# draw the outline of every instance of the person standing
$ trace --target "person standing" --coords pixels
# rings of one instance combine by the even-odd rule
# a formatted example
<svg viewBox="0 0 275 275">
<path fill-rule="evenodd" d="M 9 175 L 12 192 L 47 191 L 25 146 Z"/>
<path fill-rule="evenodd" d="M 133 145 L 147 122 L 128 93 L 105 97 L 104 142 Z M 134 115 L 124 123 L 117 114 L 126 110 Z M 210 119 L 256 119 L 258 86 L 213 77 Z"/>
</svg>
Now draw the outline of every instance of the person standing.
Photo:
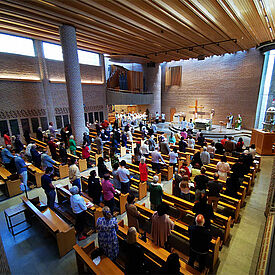
<svg viewBox="0 0 275 275">
<path fill-rule="evenodd" d="M 178 161 L 178 155 L 177 150 L 174 146 L 173 151 L 172 150 L 169 154 L 169 165 L 172 166 L 173 166 L 173 173 L 175 173 L 175 169 L 177 165 Z"/>
<path fill-rule="evenodd" d="M 36 144 L 32 144 L 32 147 L 30 151 L 32 159 L 33 162 L 36 167 L 39 168 L 41 167 L 41 156 L 40 152 L 37 151 L 36 146 L 37 148 Z"/>
<path fill-rule="evenodd" d="M 153 182 L 149 184 L 150 199 L 151 209 L 153 210 L 157 210 L 157 207 L 162 203 L 162 199 L 163 191 L 161 184 L 158 183 L 159 179 L 158 175 L 153 177 Z"/>
<path fill-rule="evenodd" d="M 101 204 L 100 203 L 100 200 L 102 192 L 102 187 L 100 183 L 100 179 L 97 177 L 96 176 L 96 171 L 94 170 L 93 169 L 90 173 L 90 175 L 88 181 L 88 195 L 93 199 L 93 203 L 97 205 Z"/>
<path fill-rule="evenodd" d="M 21 152 L 24 148 L 24 147 L 21 141 L 20 140 L 20 139 L 18 135 L 15 137 L 14 146 L 15 152 L 17 153 Z"/>
<path fill-rule="evenodd" d="M 84 234 L 84 232 L 86 221 L 86 214 L 87 206 L 83 197 L 82 198 L 79 194 L 80 191 L 77 186 L 74 186 L 69 190 L 72 195 L 70 198 L 70 201 L 72 210 L 76 217 L 75 229 L 77 233 L 78 241 L 79 241 L 83 240 L 87 238 Z"/>
<path fill-rule="evenodd" d="M 227 160 L 226 156 L 222 156 L 221 159 L 222 160 L 218 162 L 216 168 L 218 172 L 219 176 L 220 179 L 226 181 L 227 177 L 227 173 L 231 172 L 230 171 L 230 166 L 227 162 Z"/>
<path fill-rule="evenodd" d="M 200 155 L 201 161 L 203 165 L 208 165 L 210 162 L 210 155 L 207 151 L 207 146 L 206 148 L 204 145 L 203 150 Z"/>
<path fill-rule="evenodd" d="M 67 152 L 66 150 L 63 142 L 61 142 L 59 146 L 59 155 L 62 165 L 67 164 L 68 157 Z"/>
<path fill-rule="evenodd" d="M 161 160 L 164 165 L 166 165 L 165 162 L 160 153 L 158 147 L 156 147 L 154 151 L 151 153 L 152 159 L 152 169 L 158 173 L 160 173 L 160 165 L 159 160 Z"/>
<path fill-rule="evenodd" d="M 98 238 L 99 248 L 103 250 L 104 254 L 108 257 L 113 261 L 117 258 L 119 251 L 119 245 L 117 235 L 118 227 L 116 218 L 112 216 L 111 212 L 109 207 L 105 206 L 102 210 L 103 213 L 103 217 L 98 218 L 96 228 L 97 226 L 98 234 Z"/>
<path fill-rule="evenodd" d="M 79 169 L 77 165 L 77 159 L 73 158 L 71 160 L 71 164 L 69 168 L 69 178 L 70 182 L 73 186 L 77 186 L 79 191 L 80 193 L 81 191 L 81 184 L 80 180 L 81 176 Z"/>
<path fill-rule="evenodd" d="M 175 145 L 176 141 L 176 139 L 172 131 L 169 137 L 169 144 L 171 144 Z"/>
<path fill-rule="evenodd" d="M 160 204 L 157 208 L 157 212 L 155 212 L 152 216 L 152 224 L 151 233 L 154 244 L 163 248 L 164 248 L 169 236 L 174 227 L 174 224 L 166 213 L 167 212 L 167 208 L 165 204 Z"/>
<path fill-rule="evenodd" d="M 184 137 L 181 137 L 180 141 L 179 142 L 179 150 L 180 152 L 184 152 L 185 154 L 186 150 L 187 145 L 188 146 L 184 139 Z"/>
<path fill-rule="evenodd" d="M 99 134 L 98 134 L 95 139 L 94 141 L 96 145 L 97 153 L 98 154 L 102 154 L 103 148 L 103 143 L 101 138 Z"/>
<path fill-rule="evenodd" d="M 47 205 L 50 209 L 54 210 L 54 205 L 56 194 L 54 185 L 52 184 L 52 180 L 51 176 L 53 172 L 53 168 L 51 167 L 47 167 L 45 173 L 41 178 L 41 183 L 42 187 L 44 190 L 47 197 Z"/>
<path fill-rule="evenodd" d="M 159 144 L 160 148 L 161 154 L 168 155 L 170 151 L 170 149 L 167 141 L 163 136 Z"/>
<path fill-rule="evenodd" d="M 232 138 L 233 140 L 232 136 L 229 136 L 229 139 L 225 142 L 224 147 L 225 151 L 225 155 L 230 156 L 232 156 L 232 152 L 235 151 L 236 147 L 236 146 L 235 142 L 233 142 Z"/>
<path fill-rule="evenodd" d="M 208 204 L 212 205 L 215 212 L 217 211 L 217 207 L 220 196 L 220 193 L 223 187 L 222 183 L 218 181 L 219 177 L 218 173 L 215 173 L 214 176 L 214 180 L 208 182 Z"/>
<path fill-rule="evenodd" d="M 69 141 L 69 147 L 71 154 L 76 155 L 76 144 L 74 138 L 73 134 L 72 136 L 71 134 Z"/>
<path fill-rule="evenodd" d="M 157 111 L 155 115 L 155 121 L 157 125 L 159 122 L 159 113 Z"/>
<path fill-rule="evenodd" d="M 85 143 L 84 141 L 82 148 L 82 158 L 85 159 L 86 159 L 87 164 L 87 168 L 90 168 L 90 161 L 89 163 L 90 157 L 90 152 L 89 148 L 86 141 Z"/>
<path fill-rule="evenodd" d="M 15 164 L 17 171 L 17 172 L 20 176 L 21 180 L 21 184 L 20 187 L 22 191 L 26 191 L 30 190 L 27 184 L 28 181 L 27 166 L 23 158 L 24 156 L 24 151 L 21 151 L 20 153 L 16 155 L 15 160 Z"/>
<path fill-rule="evenodd" d="M 54 141 L 54 137 L 50 137 L 50 142 L 49 140 L 48 144 L 51 154 L 52 158 L 55 160 L 57 160 L 57 156 L 56 149 L 58 146 Z"/>
<path fill-rule="evenodd" d="M 140 151 L 141 155 L 145 156 L 147 159 L 149 156 L 149 152 L 150 154 L 149 149 L 149 142 L 147 139 L 140 148 Z"/>
<path fill-rule="evenodd" d="M 212 142 L 210 146 L 209 144 L 207 147 L 207 151 L 210 155 L 211 160 L 213 157 L 214 159 L 215 151 L 215 142 Z"/>
<path fill-rule="evenodd" d="M 36 131 L 36 137 L 39 141 L 43 141 L 43 135 L 42 128 L 40 127 L 38 127 Z"/>
<path fill-rule="evenodd" d="M 194 149 L 195 145 L 195 139 L 190 135 L 189 134 L 187 142 L 188 144 L 188 148 Z"/>
<path fill-rule="evenodd" d="M 156 146 L 155 140 L 154 139 L 154 135 L 151 135 L 151 136 L 148 141 L 149 143 L 149 151 L 154 151 Z"/>
<path fill-rule="evenodd" d="M 162 112 L 161 115 L 162 123 L 165 123 L 165 113 Z"/>
<path fill-rule="evenodd" d="M 104 200 L 105 206 L 108 206 L 110 209 L 112 216 L 113 214 L 115 203 L 114 194 L 115 196 L 116 191 L 109 179 L 110 179 L 110 175 L 108 174 L 104 174 L 103 178 L 101 183 L 102 183 L 103 198 Z"/>
<path fill-rule="evenodd" d="M 139 164 L 140 180 L 142 182 L 147 182 L 148 178 L 148 167 L 145 161 L 146 159 L 143 157 L 141 157 L 140 164 Z"/>
<path fill-rule="evenodd" d="M 206 193 L 206 189 L 209 179 L 205 174 L 206 172 L 206 168 L 202 166 L 201 169 L 201 174 L 196 176 L 194 179 L 195 195 L 195 201 L 199 201 L 198 200 L 203 192 L 204 195 Z"/>
<path fill-rule="evenodd" d="M 4 142 L 6 146 L 9 145 L 11 145 L 11 139 L 9 135 L 9 133 L 7 130 L 6 132 L 3 137 L 4 137 Z"/>
<path fill-rule="evenodd" d="M 11 170 L 11 161 L 14 157 L 11 152 L 11 145 L 7 144 L 5 149 L 4 147 L 1 152 L 2 161 L 6 169 L 9 171 Z"/>
<path fill-rule="evenodd" d="M 190 238 L 190 255 L 188 263 L 190 266 L 194 267 L 194 263 L 196 259 L 198 260 L 199 264 L 199 271 L 202 273 L 206 265 L 207 259 L 208 254 L 212 237 L 209 230 L 205 227 L 204 228 L 205 220 L 204 216 L 200 214 L 196 217 L 195 221 L 196 225 L 193 225 L 189 226 L 188 231 Z"/>
<path fill-rule="evenodd" d="M 121 184 L 121 192 L 122 194 L 126 194 L 129 193 L 130 189 L 130 173 L 128 169 L 126 169 L 126 164 L 125 160 L 122 160 L 120 163 L 120 168 L 118 170 L 118 176 L 120 180 Z"/>
<path fill-rule="evenodd" d="M 128 227 L 135 227 L 138 232 L 139 232 L 139 223 L 138 219 L 140 215 L 140 213 L 137 209 L 137 208 L 134 203 L 135 199 L 135 197 L 134 195 L 130 193 L 127 198 L 127 202 L 125 207 L 126 209 L 127 216 L 128 222 Z"/>
<path fill-rule="evenodd" d="M 45 171 L 47 167 L 54 167 L 52 166 L 56 163 L 47 153 L 47 151 L 48 150 L 44 149 L 42 154 L 41 157 L 41 162 L 42 170 L 44 170 Z"/>
<path fill-rule="evenodd" d="M 51 136 L 54 137 L 55 137 L 56 131 L 54 128 L 53 123 L 54 122 L 49 122 L 49 126 L 48 129 L 50 133 Z"/>
</svg>

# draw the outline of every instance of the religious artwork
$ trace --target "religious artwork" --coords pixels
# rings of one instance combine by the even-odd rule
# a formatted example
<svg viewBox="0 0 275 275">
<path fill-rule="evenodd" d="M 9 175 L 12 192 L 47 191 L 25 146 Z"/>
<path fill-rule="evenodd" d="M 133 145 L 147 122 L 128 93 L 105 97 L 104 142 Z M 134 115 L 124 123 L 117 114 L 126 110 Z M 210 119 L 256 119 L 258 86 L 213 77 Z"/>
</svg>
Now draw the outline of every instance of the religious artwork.
<svg viewBox="0 0 275 275">
<path fill-rule="evenodd" d="M 232 129 L 233 121 L 234 117 L 231 112 L 227 117 L 227 129 Z"/>
<path fill-rule="evenodd" d="M 235 121 L 235 130 L 241 130 L 242 122 L 242 118 L 240 114 L 238 114 L 238 117 Z"/>
<path fill-rule="evenodd" d="M 196 98 L 195 103 L 195 105 L 193 106 L 189 106 L 189 108 L 194 108 L 194 112 L 193 112 L 195 120 L 197 117 L 198 119 L 198 114 L 202 115 L 206 114 L 202 112 L 198 112 L 198 109 L 202 109 L 205 107 L 201 106 L 198 106 L 198 101 Z"/>
</svg>

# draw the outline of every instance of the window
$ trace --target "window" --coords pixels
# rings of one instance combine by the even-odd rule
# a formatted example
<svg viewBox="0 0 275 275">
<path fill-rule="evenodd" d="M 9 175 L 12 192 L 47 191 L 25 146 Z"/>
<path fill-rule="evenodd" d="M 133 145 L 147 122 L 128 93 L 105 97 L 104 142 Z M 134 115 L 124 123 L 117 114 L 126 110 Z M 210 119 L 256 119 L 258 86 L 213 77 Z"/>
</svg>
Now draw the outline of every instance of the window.
<svg viewBox="0 0 275 275">
<path fill-rule="evenodd" d="M 69 123 L 69 116 L 67 115 L 63 115 L 63 121 L 65 128 Z"/>
<path fill-rule="evenodd" d="M 44 55 L 46 59 L 50 59 L 59 61 L 63 61 L 63 57 L 62 48 L 60 45 L 44 42 L 43 41 L 43 45 Z M 84 64 L 98 66 L 100 65 L 99 54 L 90 52 L 88 51 L 78 50 L 78 54 L 79 62 L 80 64 Z"/>
<path fill-rule="evenodd" d="M 103 112 L 101 112 L 103 111 L 99 112 L 100 118 L 100 122 L 103 122 L 104 118 Z"/>
<path fill-rule="evenodd" d="M 99 121 L 99 116 L 98 112 L 94 112 L 94 117 L 95 121 Z"/>
<path fill-rule="evenodd" d="M 13 135 L 19 135 L 20 133 L 18 124 L 18 120 L 16 119 L 11 120 L 9 121 L 12 134 Z"/>
<path fill-rule="evenodd" d="M 31 118 L 31 122 L 33 131 L 35 133 L 37 130 L 39 126 L 39 123 L 38 118 Z"/>
<path fill-rule="evenodd" d="M 44 131 L 48 129 L 48 126 L 47 117 L 40 117 L 40 121 L 43 132 Z"/>
<path fill-rule="evenodd" d="M 80 65 L 81 64 L 92 65 L 96 66 L 100 66 L 99 54 L 90 52 L 88 51 L 78 50 L 78 56 Z"/>
<path fill-rule="evenodd" d="M 30 127 L 28 118 L 23 118 L 25 119 L 21 119 L 21 123 L 23 131 L 23 132 L 27 131 L 30 132 Z"/>
<path fill-rule="evenodd" d="M 5 120 L 1 120 L 0 123 L 0 131 L 2 138 L 6 132 L 9 132 L 8 125 L 7 121 Z"/>
<path fill-rule="evenodd" d="M 62 116 L 56 116 L 56 121 L 57 129 L 58 129 L 62 128 L 63 124 L 62 126 Z"/>
<path fill-rule="evenodd" d="M 91 113 L 88 113 L 89 119 L 89 123 L 93 124 L 94 122 L 93 116 L 93 112 L 89 112 Z"/>
<path fill-rule="evenodd" d="M 89 114 L 85 113 L 84 114 L 85 123 L 87 123 L 88 119 L 88 115 Z"/>
<path fill-rule="evenodd" d="M 16 36 L 4 34 L 0 34 L 0 52 L 1 52 L 24 55 L 29 56 L 35 56 L 34 50 L 33 41 L 32 39 L 24 38 Z"/>
</svg>

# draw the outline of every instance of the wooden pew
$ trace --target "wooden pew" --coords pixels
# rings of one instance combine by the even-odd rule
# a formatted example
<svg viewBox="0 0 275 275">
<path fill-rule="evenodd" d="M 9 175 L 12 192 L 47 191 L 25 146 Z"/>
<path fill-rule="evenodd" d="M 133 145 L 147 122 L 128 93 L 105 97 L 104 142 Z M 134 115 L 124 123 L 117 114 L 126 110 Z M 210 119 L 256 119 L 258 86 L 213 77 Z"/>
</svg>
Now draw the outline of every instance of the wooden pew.
<svg viewBox="0 0 275 275">
<path fill-rule="evenodd" d="M 57 244 L 60 258 L 61 257 L 68 253 L 72 249 L 76 242 L 75 236 L 75 232 L 74 227 L 71 227 L 62 219 L 54 212 L 49 208 L 47 208 L 43 211 L 39 211 L 39 209 L 29 200 L 23 195 L 22 200 L 26 206 L 28 211 L 41 223 L 42 223 L 45 228 L 55 237 Z M 32 199 L 35 201 L 39 202 L 39 197 Z"/>
<path fill-rule="evenodd" d="M 44 176 L 44 171 L 42 171 L 42 170 L 38 168 L 33 165 L 28 165 L 27 168 L 27 170 L 29 174 L 30 175 L 34 177 L 35 181 L 36 182 L 34 182 L 37 188 L 41 187 L 41 178 L 43 174 Z"/>
<path fill-rule="evenodd" d="M 114 199 L 115 199 L 116 204 L 119 210 L 119 213 L 122 214 L 126 211 L 125 206 L 127 202 L 127 198 L 128 194 L 121 194 L 119 195 L 115 195 Z M 85 194 L 87 194 L 88 190 L 88 177 L 82 176 L 81 179 L 82 189 Z"/>
<path fill-rule="evenodd" d="M 194 204 L 195 203 L 190 202 L 164 192 L 163 195 L 163 202 L 170 206 L 180 210 L 180 213 L 181 217 L 184 215 L 189 214 L 187 215 L 195 216 L 195 215 L 192 211 Z M 230 227 L 232 223 L 232 221 L 231 216 L 227 217 L 218 213 L 214 212 L 214 217 L 212 225 L 213 225 L 221 229 L 224 233 L 223 232 L 223 237 L 222 239 L 223 243 L 226 243 L 229 237 L 230 233 Z"/>
<path fill-rule="evenodd" d="M 58 185 L 56 187 L 56 191 L 59 205 L 61 205 L 65 203 L 70 209 L 70 200 L 71 194 L 69 190 L 68 185 L 64 186 Z M 87 209 L 86 211 L 87 215 L 91 218 L 92 222 L 92 226 L 95 226 L 98 218 L 103 216 L 102 209 L 102 208 L 96 205 L 95 205 L 92 207 Z M 92 201 L 88 196 L 84 196 L 84 195 L 82 192 L 81 194 L 84 199 L 86 203 Z M 74 218 L 73 220 L 70 216 L 70 220 L 73 224 L 74 222 Z M 95 231 L 95 227 L 92 231 L 93 232 Z M 73 215 L 75 215 L 71 212 L 70 214 Z"/>
<path fill-rule="evenodd" d="M 151 240 L 147 238 L 146 242 L 143 241 L 139 238 L 137 238 L 137 242 L 142 248 L 144 252 L 145 259 L 150 262 L 153 267 L 154 265 L 154 271 L 156 271 L 151 273 L 155 274 L 160 273 L 162 265 L 166 262 L 167 259 L 170 254 L 171 253 L 162 248 L 155 245 Z M 180 274 L 188 275 L 195 274 L 201 274 L 197 270 L 188 265 L 184 260 L 180 259 Z M 118 230 L 117 234 L 119 238 L 120 241 L 125 239 L 127 235 L 128 229 L 129 228 L 125 225 L 123 220 L 118 223 Z"/>
<path fill-rule="evenodd" d="M 104 255 L 100 256 L 100 262 L 97 266 L 93 261 L 92 254 L 98 249 L 95 245 L 95 241 L 93 241 L 87 245 L 83 247 L 81 247 L 77 244 L 73 247 L 75 251 L 76 259 L 78 270 L 78 274 L 93 274 L 100 275 L 111 274 L 122 275 L 124 274 L 121 269 L 118 268 L 116 264 L 112 262 L 109 258 Z"/>
<path fill-rule="evenodd" d="M 0 187 L 2 187 L 4 188 L 4 192 L 7 197 L 12 197 L 14 196 L 22 193 L 22 191 L 20 188 L 21 181 L 19 178 L 12 180 L 10 178 L 12 175 L 8 170 L 3 167 L 5 166 L 0 166 Z"/>
<path fill-rule="evenodd" d="M 189 242 L 188 227 L 189 225 L 180 221 L 178 221 L 172 217 L 171 218 L 175 225 L 171 235 L 168 239 L 169 246 L 174 249 L 183 253 L 183 256 L 189 255 Z M 220 244 L 220 237 L 216 238 L 211 239 L 211 247 L 209 251 L 209 253 L 211 256 L 211 264 L 212 268 L 214 268 L 218 261 Z M 150 223 L 152 215 L 156 212 L 152 210 L 145 207 L 145 203 L 141 205 L 137 203 L 135 204 L 138 210 L 141 214 L 139 219 L 145 219 L 147 223 L 148 222 Z M 174 243 L 179 242 L 179 245 Z M 150 232 L 146 232 L 149 233 L 150 235 Z"/>
</svg>

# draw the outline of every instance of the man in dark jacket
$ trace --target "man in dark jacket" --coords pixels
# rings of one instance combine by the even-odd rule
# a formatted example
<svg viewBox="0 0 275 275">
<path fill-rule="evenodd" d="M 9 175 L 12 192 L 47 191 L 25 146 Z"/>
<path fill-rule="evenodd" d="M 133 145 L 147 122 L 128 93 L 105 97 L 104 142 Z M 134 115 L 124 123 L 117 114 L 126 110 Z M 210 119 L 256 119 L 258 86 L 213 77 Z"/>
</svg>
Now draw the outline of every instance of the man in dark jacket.
<svg viewBox="0 0 275 275">
<path fill-rule="evenodd" d="M 204 227 L 205 220 L 203 215 L 199 214 L 196 218 L 195 223 L 196 221 L 196 225 L 193 225 L 189 226 L 188 231 L 190 238 L 190 255 L 188 263 L 190 266 L 194 267 L 194 263 L 196 259 L 198 259 L 199 265 L 199 271 L 202 273 L 207 263 L 207 258 L 211 241 L 212 237 L 209 231 L 209 230 Z"/>
<path fill-rule="evenodd" d="M 214 174 L 214 179 L 213 181 L 209 181 L 208 186 L 208 203 L 211 205 L 213 205 L 213 210 L 216 211 L 217 211 L 217 207 L 220 196 L 220 191 L 221 191 L 223 187 L 222 183 L 218 181 L 219 177 L 219 174 L 217 173 Z"/>
</svg>

